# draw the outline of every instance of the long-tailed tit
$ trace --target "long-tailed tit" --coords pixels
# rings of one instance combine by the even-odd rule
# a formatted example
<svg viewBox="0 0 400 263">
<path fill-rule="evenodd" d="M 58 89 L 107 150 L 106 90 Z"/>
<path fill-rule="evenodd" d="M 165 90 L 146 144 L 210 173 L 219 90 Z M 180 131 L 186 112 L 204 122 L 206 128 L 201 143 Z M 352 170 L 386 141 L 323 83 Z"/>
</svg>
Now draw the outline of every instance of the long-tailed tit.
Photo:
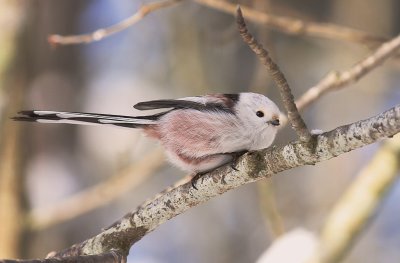
<svg viewBox="0 0 400 263">
<path fill-rule="evenodd" d="M 171 100 L 156 100 L 137 103 L 134 108 L 141 110 L 166 109 L 163 112 L 151 115 L 138 117 L 74 112 L 42 111 L 36 110 L 19 112 L 20 116 L 14 117 L 14 120 L 23 121 L 34 121 L 44 123 L 92 124 L 99 125 L 111 125 L 129 128 L 140 128 L 150 137 L 157 139 L 163 146 L 171 163 L 187 171 L 198 173 L 204 173 L 229 162 L 233 159 L 234 153 L 265 148 L 272 144 L 280 124 L 279 118 L 281 113 L 275 103 L 263 95 L 254 93 L 241 93 L 237 94 L 217 94 L 195 97 L 189 97 Z"/>
</svg>

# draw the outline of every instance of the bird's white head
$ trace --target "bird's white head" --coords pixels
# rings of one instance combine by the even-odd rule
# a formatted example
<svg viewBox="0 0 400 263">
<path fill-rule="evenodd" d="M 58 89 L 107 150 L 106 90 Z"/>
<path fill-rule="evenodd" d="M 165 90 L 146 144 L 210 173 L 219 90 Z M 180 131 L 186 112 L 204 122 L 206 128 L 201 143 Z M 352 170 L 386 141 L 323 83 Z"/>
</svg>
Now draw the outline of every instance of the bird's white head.
<svg viewBox="0 0 400 263">
<path fill-rule="evenodd" d="M 280 118 L 282 115 L 276 104 L 264 95 L 253 93 L 240 93 L 239 98 L 235 107 L 235 113 L 247 131 L 253 138 L 253 143 L 250 150 L 257 150 L 265 148 L 271 145 L 275 137 L 280 125 Z"/>
</svg>

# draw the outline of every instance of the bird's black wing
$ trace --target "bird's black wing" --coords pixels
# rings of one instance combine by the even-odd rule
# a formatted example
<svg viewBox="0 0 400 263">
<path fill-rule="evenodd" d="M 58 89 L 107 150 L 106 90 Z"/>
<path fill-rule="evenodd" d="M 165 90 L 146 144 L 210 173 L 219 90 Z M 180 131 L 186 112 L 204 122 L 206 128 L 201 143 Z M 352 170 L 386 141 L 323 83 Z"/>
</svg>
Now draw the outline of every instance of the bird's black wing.
<svg viewBox="0 0 400 263">
<path fill-rule="evenodd" d="M 202 110 L 205 106 L 205 105 L 201 103 L 193 101 L 181 100 L 177 100 L 171 99 L 169 100 L 156 100 L 150 101 L 140 102 L 133 106 L 135 109 L 142 110 L 146 110 L 163 109 L 167 108 L 180 109 L 197 109 Z"/>
<path fill-rule="evenodd" d="M 201 97 L 189 97 L 181 99 L 177 99 L 157 100 L 141 102 L 134 105 L 134 108 L 140 110 L 150 110 L 170 108 L 171 109 L 193 109 L 201 111 L 223 111 L 233 113 L 233 108 L 237 101 L 239 95 L 233 94 L 214 94 Z"/>
</svg>

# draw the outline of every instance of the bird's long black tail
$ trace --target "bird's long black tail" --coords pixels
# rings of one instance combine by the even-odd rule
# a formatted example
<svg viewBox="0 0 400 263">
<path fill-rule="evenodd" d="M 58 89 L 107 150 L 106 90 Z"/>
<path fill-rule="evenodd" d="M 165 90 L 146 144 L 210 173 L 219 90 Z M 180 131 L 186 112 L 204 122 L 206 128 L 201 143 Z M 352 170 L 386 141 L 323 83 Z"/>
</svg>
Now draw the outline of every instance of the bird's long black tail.
<svg viewBox="0 0 400 263">
<path fill-rule="evenodd" d="M 140 116 L 136 117 L 116 115 L 100 114 L 91 113 L 73 112 L 44 111 L 36 110 L 32 110 L 30 111 L 22 111 L 18 113 L 19 114 L 11 119 L 18 121 L 27 121 L 45 123 L 66 123 L 70 124 L 91 125 L 110 125 L 128 128 L 139 128 L 147 125 L 156 124 L 157 119 L 158 119 L 156 115 L 148 116 Z"/>
</svg>

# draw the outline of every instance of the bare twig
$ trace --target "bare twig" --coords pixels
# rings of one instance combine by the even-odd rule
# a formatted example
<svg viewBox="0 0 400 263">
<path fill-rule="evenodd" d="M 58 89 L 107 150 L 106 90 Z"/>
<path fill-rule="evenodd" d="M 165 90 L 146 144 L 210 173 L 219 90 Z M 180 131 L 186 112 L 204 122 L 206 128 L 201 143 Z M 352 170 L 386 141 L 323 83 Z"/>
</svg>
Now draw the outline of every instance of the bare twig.
<svg viewBox="0 0 400 263">
<path fill-rule="evenodd" d="M 136 163 L 124 169 L 109 179 L 71 197 L 52 206 L 32 210 L 28 216 L 28 223 L 32 230 L 39 230 L 71 219 L 105 205 L 133 188 L 142 182 L 164 163 L 164 156 L 161 150 L 159 149 L 149 153 Z"/>
<path fill-rule="evenodd" d="M 256 39 L 248 32 L 240 7 L 238 5 L 237 10 L 237 22 L 239 31 L 241 36 L 244 41 L 257 55 L 261 62 L 265 65 L 272 76 L 279 89 L 283 103 L 287 111 L 288 118 L 293 128 L 297 133 L 301 141 L 310 141 L 311 135 L 304 121 L 298 111 L 290 88 L 287 81 L 277 65 L 271 58 L 266 50 L 262 45 L 258 43 Z"/>
<path fill-rule="evenodd" d="M 139 207 L 136 211 L 128 214 L 109 228 L 94 237 L 56 254 L 57 257 L 85 254 L 100 254 L 114 249 L 125 251 L 144 236 L 166 221 L 186 211 L 191 208 L 227 191 L 272 175 L 300 166 L 313 164 L 330 159 L 344 153 L 369 144 L 385 137 L 390 137 L 400 131 L 400 104 L 391 109 L 374 117 L 337 128 L 331 131 L 315 136 L 314 150 L 310 149 L 309 142 L 296 141 L 280 147 L 272 147 L 259 151 L 247 153 L 238 159 L 235 169 L 229 165 L 220 168 L 204 175 L 197 183 L 198 190 L 194 189 L 190 182 L 176 187 Z"/>
<path fill-rule="evenodd" d="M 366 45 L 371 48 L 374 48 L 388 39 L 386 37 L 376 36 L 363 31 L 350 28 L 329 23 L 306 22 L 302 20 L 290 17 L 267 14 L 247 7 L 241 6 L 246 19 L 255 23 L 262 24 L 276 30 L 293 35 L 304 35 L 351 42 Z M 227 1 L 217 0 L 193 0 L 198 3 L 229 14 L 236 15 L 236 5 Z"/>
<path fill-rule="evenodd" d="M 375 213 L 391 186 L 397 181 L 400 168 L 400 136 L 396 135 L 393 139 L 386 142 L 375 155 L 371 161 L 359 174 L 356 179 L 335 206 L 333 210 L 328 217 L 322 231 L 320 249 L 316 250 L 318 254 L 309 262 L 339 262 L 346 252 L 350 249 L 352 244 L 362 230 L 375 214 Z"/>
<path fill-rule="evenodd" d="M 100 40 L 111 35 L 126 29 L 131 26 L 142 20 L 145 16 L 154 11 L 163 8 L 173 5 L 181 1 L 182 0 L 164 0 L 157 2 L 148 4 L 141 6 L 137 12 L 128 18 L 116 24 L 106 28 L 102 28 L 95 31 L 91 33 L 79 35 L 62 36 L 54 34 L 48 37 L 48 41 L 52 46 L 61 45 L 67 45 L 76 44 L 89 43 Z"/>
<path fill-rule="evenodd" d="M 296 104 L 299 109 L 307 107 L 310 103 L 314 101 L 324 94 L 329 91 L 337 90 L 349 84 L 355 83 L 362 77 L 383 63 L 388 59 L 392 57 L 400 48 L 400 35 L 384 43 L 372 54 L 356 64 L 350 69 L 346 71 L 342 72 L 331 72 L 325 77 L 317 84 L 311 88 L 297 100 Z"/>
</svg>

